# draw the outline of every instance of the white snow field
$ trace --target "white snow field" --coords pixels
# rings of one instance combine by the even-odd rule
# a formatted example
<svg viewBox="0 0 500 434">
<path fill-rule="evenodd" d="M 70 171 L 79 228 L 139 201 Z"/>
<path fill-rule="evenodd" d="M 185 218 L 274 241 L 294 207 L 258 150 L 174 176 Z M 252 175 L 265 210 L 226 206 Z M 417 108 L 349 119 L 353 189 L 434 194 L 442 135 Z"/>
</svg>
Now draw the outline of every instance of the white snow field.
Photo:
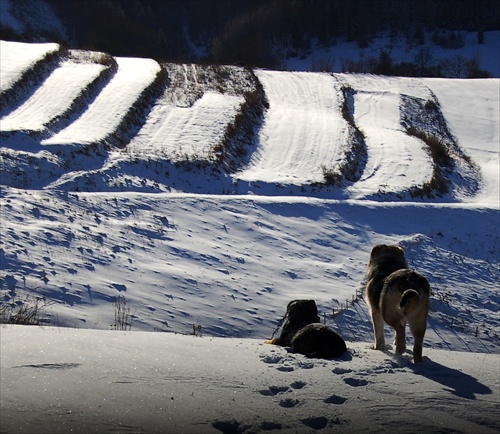
<svg viewBox="0 0 500 434">
<path fill-rule="evenodd" d="M 263 127 L 259 134 L 258 145 L 249 166 L 236 176 L 243 181 L 260 181 L 268 183 L 279 183 L 300 185 L 323 181 L 321 165 L 331 166 L 339 156 L 342 145 L 348 138 L 347 124 L 340 114 L 341 96 L 340 86 L 333 76 L 326 74 L 302 73 L 267 71 L 257 71 L 257 76 L 263 85 L 270 105 Z"/>
<path fill-rule="evenodd" d="M 467 199 L 474 202 L 487 203 L 494 207 L 500 207 L 499 159 L 500 155 L 500 106 L 499 102 L 500 88 L 500 81 L 483 79 L 477 80 L 460 80 L 426 79 L 422 82 L 429 87 L 436 95 L 440 102 L 441 108 L 454 134 L 463 148 L 473 161 L 480 165 L 483 185 L 477 196 Z"/>
<path fill-rule="evenodd" d="M 498 433 L 500 429 L 500 208 L 499 79 L 479 80 L 410 79 L 357 75 L 255 71 L 270 105 L 242 124 L 253 128 L 253 134 L 235 129 L 233 148 L 245 144 L 237 169 L 193 162 L 193 157 L 218 144 L 232 122 L 244 114 L 238 74 L 229 75 L 226 94 L 201 79 L 196 89 L 178 89 L 187 103 L 183 110 L 165 94 L 142 102 L 151 109 L 132 120 L 125 135 L 119 133 L 122 120 L 164 66 L 148 59 L 116 59 L 120 68 L 78 119 L 68 119 L 66 128 L 42 141 L 23 121 L 10 131 L 0 118 L 0 318 L 6 323 L 22 307 L 36 308 L 37 327 L 7 324 L 0 327 L 1 351 L 0 433 L 105 432 L 163 433 L 362 432 Z M 389 344 L 384 352 L 371 349 L 374 333 L 362 293 L 370 250 L 377 242 L 403 246 L 409 265 L 427 277 L 433 290 L 421 364 L 411 363 L 412 336 L 408 336 L 408 352 L 398 358 Z M 465 191 L 413 196 L 407 192 L 427 183 L 435 167 L 421 142 L 406 135 L 403 118 L 420 115 L 409 111 L 408 99 L 422 105 L 431 100 L 445 119 L 438 127 L 454 140 L 454 152 L 475 169 L 459 180 Z M 290 300 L 315 299 L 322 320 L 343 335 L 349 351 L 337 360 L 311 359 L 262 343 L 274 333 Z M 345 86 L 351 87 L 353 123 L 363 132 L 367 159 L 360 162 L 361 178 L 334 186 L 323 184 L 321 165 L 336 166 L 353 146 L 342 110 Z M 12 84 L 22 101 L 46 88 L 28 125 L 44 125 L 46 113 L 63 112 L 69 101 L 62 101 L 56 86 L 26 89 Z M 24 44 L 17 47 L 21 56 L 35 58 L 40 46 Z M 0 69 L 19 76 L 27 67 L 0 62 Z M 75 77 L 68 73 L 60 75 L 61 87 L 68 86 Z M 449 171 L 443 174 L 451 185 L 462 172 Z M 116 146 L 108 138 L 117 135 L 130 141 Z M 170 80 L 169 95 L 176 95 L 178 81 Z M 416 121 L 432 135 L 435 124 Z M 189 158 L 176 160 L 179 145 Z M 387 343 L 393 332 L 386 327 Z"/>
<path fill-rule="evenodd" d="M 422 141 L 406 134 L 400 122 L 400 94 L 412 95 L 424 99 L 430 98 L 430 92 L 420 81 L 413 79 L 390 78 L 352 75 L 340 75 L 341 79 L 354 90 L 354 116 L 357 125 L 365 135 L 368 153 L 368 159 L 363 175 L 359 181 L 349 188 L 352 197 L 359 199 L 381 192 L 401 192 L 413 186 L 421 186 L 431 179 L 433 166 L 429 155 L 425 152 Z"/>
<path fill-rule="evenodd" d="M 186 157 L 193 159 L 208 157 L 214 144 L 219 143 L 224 134 L 226 126 L 233 121 L 244 98 L 228 95 L 224 95 L 212 92 L 207 92 L 190 107 L 177 107 L 167 102 L 156 104 L 143 127 L 128 145 L 129 152 L 141 154 L 166 155 L 173 160 Z"/>
<path fill-rule="evenodd" d="M 499 425 L 498 416 L 499 404 L 498 355 L 428 349 L 423 363 L 415 365 L 406 358 L 396 358 L 391 352 L 371 351 L 366 343 L 349 343 L 350 351 L 337 360 L 310 359 L 289 353 L 283 348 L 263 344 L 261 340 L 252 339 L 196 337 L 161 333 L 127 332 L 19 326 L 1 326 L 2 395 L 0 403 L 2 432 L 55 433 L 258 433 L 273 432 L 296 433 L 388 433 L 497 433 Z"/>
<path fill-rule="evenodd" d="M 5 41 L 0 40 L 0 61 L 1 65 L 0 72 L 0 92 L 10 89 L 22 76 L 27 71 L 37 62 L 42 60 L 48 55 L 60 49 L 59 44 L 53 43 L 47 43 L 29 44 L 18 42 Z"/>
<path fill-rule="evenodd" d="M 104 140 L 115 131 L 127 110 L 144 90 L 149 85 L 153 82 L 160 70 L 160 65 L 155 61 L 151 59 L 127 58 L 116 58 L 118 65 L 118 70 L 112 79 L 81 117 L 57 134 L 42 141 L 42 145 L 64 144 L 90 144 Z"/>
</svg>

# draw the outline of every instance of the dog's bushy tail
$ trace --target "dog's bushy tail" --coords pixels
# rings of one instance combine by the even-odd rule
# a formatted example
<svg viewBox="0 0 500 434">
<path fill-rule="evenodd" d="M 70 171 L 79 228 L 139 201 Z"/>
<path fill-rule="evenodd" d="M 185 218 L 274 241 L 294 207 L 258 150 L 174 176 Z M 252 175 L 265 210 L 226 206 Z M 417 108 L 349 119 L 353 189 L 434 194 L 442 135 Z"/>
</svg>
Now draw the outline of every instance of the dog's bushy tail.
<svg viewBox="0 0 500 434">
<path fill-rule="evenodd" d="M 402 294 L 399 306 L 404 313 L 406 315 L 415 310 L 419 307 L 420 301 L 420 295 L 418 291 L 414 289 L 407 289 Z"/>
</svg>

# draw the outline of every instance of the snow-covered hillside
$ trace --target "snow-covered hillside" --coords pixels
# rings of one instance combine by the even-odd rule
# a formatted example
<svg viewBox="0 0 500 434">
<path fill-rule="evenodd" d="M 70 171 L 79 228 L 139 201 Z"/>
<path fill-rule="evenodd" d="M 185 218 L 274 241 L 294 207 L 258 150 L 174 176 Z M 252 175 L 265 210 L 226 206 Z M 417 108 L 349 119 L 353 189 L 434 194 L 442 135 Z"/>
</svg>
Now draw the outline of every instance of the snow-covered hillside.
<svg viewBox="0 0 500 434">
<path fill-rule="evenodd" d="M 492 313 L 498 308 L 498 293 L 483 290 L 498 285 L 499 123 L 499 80 L 430 80 L 335 74 L 257 71 L 253 79 L 244 68 L 161 65 L 149 59 L 107 59 L 100 53 L 69 52 L 51 72 L 22 93 L 19 104 L 7 109 L 0 121 L 2 147 L 2 288 L 8 300 L 19 300 L 31 290 L 56 302 L 45 312 L 51 324 L 108 329 L 113 322 L 115 297 L 123 296 L 131 310 L 132 329 L 184 332 L 197 323 L 211 335 L 256 337 L 269 335 L 290 299 L 308 297 L 315 298 L 327 320 L 333 322 L 332 313 L 361 293 L 369 249 L 378 242 L 399 243 L 406 247 L 412 265 L 428 276 L 434 291 L 433 321 L 460 337 L 457 349 L 496 350 L 499 326 Z M 13 91 L 34 63 L 10 61 L 15 51 L 24 59 L 43 59 L 44 54 L 58 49 L 51 44 L 22 44 L 3 41 L 7 80 L 2 92 Z M 440 139 L 454 165 L 440 168 L 425 142 L 409 133 L 409 125 Z M 366 153 L 358 158 L 359 179 L 348 178 L 342 168 L 360 145 Z M 259 80 L 267 102 L 252 118 L 248 113 L 252 99 L 248 95 L 259 91 Z M 448 192 L 425 190 L 437 168 L 445 175 Z M 240 162 L 234 168 L 218 163 L 214 156 L 225 145 Z M 117 66 L 94 85 L 93 93 L 85 94 L 86 83 L 115 61 Z M 349 339 L 370 340 L 371 330 L 366 315 L 359 314 L 364 326 Z M 431 345 L 449 347 L 437 330 Z M 331 184 L 326 181 L 325 167 L 335 172 L 337 181 Z M 161 77 L 166 75 L 150 93 L 143 90 Z M 337 321 L 357 310 L 353 305 Z M 72 98 L 88 101 L 72 106 Z M 250 124 L 254 133 L 244 134 Z"/>
<path fill-rule="evenodd" d="M 410 79 L 324 73 L 253 71 L 244 68 L 162 64 L 150 59 L 112 58 L 101 53 L 63 52 L 52 44 L 1 43 L 1 95 L 8 95 L 0 119 L 1 155 L 1 209 L 0 286 L 3 308 L 35 303 L 43 325 L 101 330 L 85 336 L 63 331 L 68 341 L 95 339 L 97 346 L 118 338 L 120 348 L 110 347 L 110 360 L 129 360 L 122 349 L 139 348 L 133 366 L 166 363 L 181 383 L 200 375 L 200 384 L 223 379 L 207 376 L 203 367 L 177 371 L 196 355 L 179 350 L 201 341 L 199 351 L 215 360 L 212 351 L 248 360 L 249 354 L 260 354 L 249 366 L 255 381 L 255 371 L 277 373 L 261 384 L 234 386 L 238 406 L 258 396 L 257 414 L 231 413 L 226 385 L 212 389 L 225 411 L 209 410 L 193 422 L 192 431 L 257 432 L 280 428 L 291 432 L 340 426 L 356 431 L 370 431 L 370 420 L 355 424 L 360 389 L 312 393 L 324 377 L 333 373 L 332 387 L 378 384 L 376 394 L 366 395 L 367 407 L 395 392 L 384 384 L 396 381 L 397 396 L 413 403 L 415 380 L 419 393 L 440 384 L 457 392 L 433 416 L 435 420 L 447 413 L 443 430 L 463 431 L 494 432 L 499 422 L 491 415 L 498 404 L 498 378 L 461 369 L 479 360 L 498 368 L 500 253 L 499 80 Z M 374 335 L 362 293 L 369 252 L 375 243 L 396 243 L 405 249 L 409 264 L 430 279 L 432 296 L 422 371 L 415 371 L 410 362 L 367 349 Z M 4 431 L 12 433 L 26 398 L 14 391 L 29 390 L 16 373 L 34 369 L 36 378 L 54 372 L 67 374 L 72 384 L 81 384 L 71 374 L 90 375 L 99 368 L 96 354 L 88 352 L 88 366 L 75 351 L 58 354 L 65 346 L 54 345 L 42 358 L 34 343 L 48 348 L 53 328 L 47 333 L 2 327 L 2 411 L 14 411 Z M 323 361 L 318 364 L 247 339 L 270 338 L 291 299 L 315 298 L 322 318 L 348 341 L 349 355 L 343 362 Z M 463 418 L 447 416 L 457 399 L 473 402 L 462 384 L 471 385 L 471 393 L 489 396 L 475 403 Z M 174 403 L 194 411 L 207 397 L 190 407 L 185 394 L 199 392 L 182 388 L 182 397 L 162 391 L 170 421 Z M 155 344 L 140 341 L 146 334 L 122 334 L 111 330 L 120 329 L 204 335 L 200 341 L 158 333 L 150 335 Z M 163 431 L 156 426 L 116 419 L 110 412 L 103 418 L 116 428 L 119 420 L 131 430 Z M 110 379 L 108 370 L 102 376 L 114 391 L 121 384 L 143 384 L 132 375 Z M 447 368 L 447 351 L 484 353 L 467 357 Z M 150 345 L 181 353 L 181 362 L 157 354 Z M 266 409 L 270 399 L 282 410 L 274 420 Z M 324 417 L 327 408 L 349 402 L 334 416 Z M 49 408 L 41 407 L 45 422 L 55 432 Z M 419 420 L 428 404 L 425 399 L 414 409 Z M 295 421 L 286 416 L 291 408 L 301 409 Z M 22 352 L 16 353 L 15 342 L 27 342 Z M 43 69 L 38 66 L 48 53 L 53 53 Z M 378 418 L 380 429 L 388 431 L 389 424 Z M 439 385 L 439 400 L 447 397 Z M 438 426 L 431 421 L 420 430 Z M 156 382 L 149 372 L 145 383 Z M 239 354 L 233 346 L 249 348 Z M 84 411 L 75 423 L 88 417 Z M 415 432 L 411 424 L 402 431 Z M 75 402 L 66 407 L 74 413 Z"/>
</svg>

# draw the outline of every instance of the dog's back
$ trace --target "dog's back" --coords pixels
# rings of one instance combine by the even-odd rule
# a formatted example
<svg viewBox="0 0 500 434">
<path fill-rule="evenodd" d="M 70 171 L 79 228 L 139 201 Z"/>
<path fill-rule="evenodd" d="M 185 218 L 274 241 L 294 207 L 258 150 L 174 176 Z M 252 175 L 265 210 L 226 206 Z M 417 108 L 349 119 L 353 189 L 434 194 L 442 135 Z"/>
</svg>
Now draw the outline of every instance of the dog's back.
<svg viewBox="0 0 500 434">
<path fill-rule="evenodd" d="M 313 323 L 304 327 L 296 333 L 291 342 L 291 346 L 292 352 L 302 354 L 312 358 L 332 358 L 341 356 L 347 349 L 346 343 L 341 336 L 328 326 L 320 323 Z"/>
<path fill-rule="evenodd" d="M 372 249 L 368 266 L 366 293 L 369 303 L 372 309 L 378 309 L 381 293 L 385 279 L 395 271 L 408 268 L 404 254 L 404 250 L 400 247 L 395 245 L 390 245 L 378 244 Z"/>
</svg>

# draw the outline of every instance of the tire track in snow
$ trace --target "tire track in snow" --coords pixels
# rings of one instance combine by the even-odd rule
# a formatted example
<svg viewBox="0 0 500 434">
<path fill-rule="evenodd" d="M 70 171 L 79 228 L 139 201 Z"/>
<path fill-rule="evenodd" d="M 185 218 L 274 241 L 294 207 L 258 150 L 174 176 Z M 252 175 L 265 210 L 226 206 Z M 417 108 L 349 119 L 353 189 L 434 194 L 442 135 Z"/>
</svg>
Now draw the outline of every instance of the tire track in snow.
<svg viewBox="0 0 500 434">
<path fill-rule="evenodd" d="M 334 77 L 328 74 L 266 71 L 260 70 L 255 73 L 263 85 L 269 101 L 270 107 L 267 113 L 264 125 L 259 135 L 259 143 L 248 167 L 236 175 L 241 180 L 250 182 L 257 181 L 300 185 L 324 181 L 321 165 L 332 166 L 340 158 L 343 144 L 348 140 L 348 131 L 346 121 L 341 117 L 340 110 L 342 98 L 340 87 Z"/>
</svg>

